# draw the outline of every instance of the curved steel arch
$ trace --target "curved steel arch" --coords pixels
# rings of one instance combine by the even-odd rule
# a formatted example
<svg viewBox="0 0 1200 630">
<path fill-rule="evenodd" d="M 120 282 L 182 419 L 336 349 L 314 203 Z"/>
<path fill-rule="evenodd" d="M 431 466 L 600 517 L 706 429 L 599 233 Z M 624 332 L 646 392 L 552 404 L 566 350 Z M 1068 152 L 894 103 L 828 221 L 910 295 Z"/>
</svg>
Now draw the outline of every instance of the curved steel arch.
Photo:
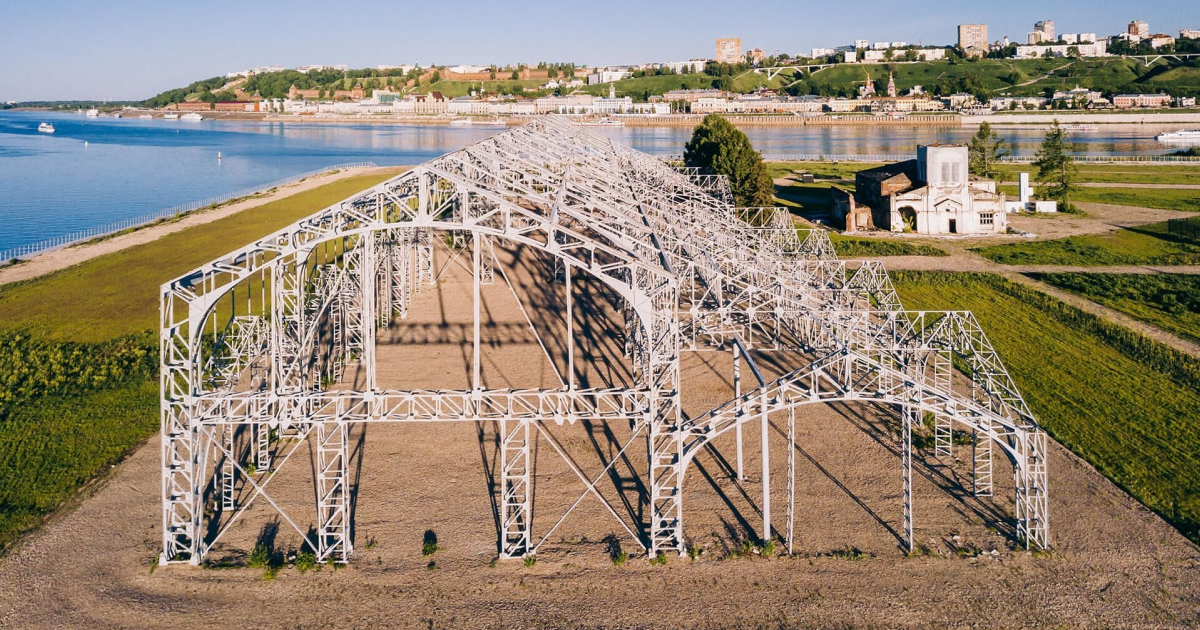
<svg viewBox="0 0 1200 630">
<path fill-rule="evenodd" d="M 579 470 L 574 471 L 635 539 L 651 552 L 683 551 L 682 477 L 698 446 L 729 430 L 740 433 L 746 402 L 754 398 L 767 413 L 798 408 L 804 375 L 833 365 L 826 360 L 768 384 L 756 368 L 755 352 L 846 358 L 845 381 L 826 378 L 826 398 L 811 388 L 806 402 L 867 398 L 862 383 L 889 388 L 875 398 L 916 408 L 937 406 L 939 451 L 949 448 L 950 422 L 964 423 L 1001 445 L 1018 470 L 1017 528 L 1028 545 L 1047 546 L 1045 438 L 977 323 L 967 314 L 906 313 L 879 264 L 838 261 L 823 231 L 799 235 L 785 210 L 733 208 L 727 185 L 710 175 L 678 173 L 653 158 L 612 144 L 556 117 L 546 117 L 433 160 L 289 226 L 162 286 L 163 562 L 199 562 L 254 499 L 266 499 L 314 547 L 320 560 L 347 561 L 352 550 L 346 480 L 348 426 L 356 422 L 485 420 L 498 422 L 501 446 L 499 555 L 510 558 L 537 551 L 530 524 L 529 435 L 546 422 L 627 420 L 648 441 L 649 522 L 628 524 Z M 545 252 L 562 268 L 570 306 L 571 269 L 580 268 L 610 288 L 624 301 L 627 354 L 635 370 L 635 386 L 615 389 L 577 389 L 572 373 L 561 389 L 484 390 L 479 373 L 479 289 L 493 278 L 492 244 L 499 239 Z M 387 391 L 374 381 L 375 328 L 405 314 L 413 293 L 432 280 L 433 232 L 448 232 L 455 244 L 470 239 L 476 312 L 472 388 L 464 391 Z M 289 455 L 269 439 L 273 431 L 316 441 L 317 515 L 315 540 L 274 503 L 259 472 L 284 463 Z M 685 419 L 680 408 L 682 351 L 733 350 L 736 398 L 699 418 Z M 324 383 L 353 360 L 364 364 L 368 377 L 364 391 L 325 390 Z M 906 534 L 911 543 L 910 440 L 905 440 Z M 202 534 L 207 503 L 219 499 L 216 534 Z M 759 381 L 757 389 L 742 395 L 738 372 L 744 362 Z M 235 445 L 240 433 L 251 432 L 253 471 Z M 991 448 L 986 450 L 987 483 L 976 491 L 990 493 Z M 234 490 L 239 480 L 251 501 L 239 501 Z M 240 291 L 245 293 L 245 311 L 238 313 Z"/>
</svg>

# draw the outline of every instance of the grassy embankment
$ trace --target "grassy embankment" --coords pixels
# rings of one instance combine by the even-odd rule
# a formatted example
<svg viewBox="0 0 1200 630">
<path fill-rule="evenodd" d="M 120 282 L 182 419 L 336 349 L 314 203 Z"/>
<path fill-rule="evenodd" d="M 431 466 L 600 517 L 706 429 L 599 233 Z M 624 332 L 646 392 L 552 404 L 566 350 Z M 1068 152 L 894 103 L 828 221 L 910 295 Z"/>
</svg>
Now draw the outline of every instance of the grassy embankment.
<svg viewBox="0 0 1200 630">
<path fill-rule="evenodd" d="M 163 282 L 385 179 L 387 175 L 351 177 L 203 225 L 196 226 L 29 281 L 0 286 L 0 554 L 23 532 L 31 530 L 82 486 L 148 438 L 158 429 L 157 339 L 159 287 Z"/>
<path fill-rule="evenodd" d="M 1193 166 L 1185 165 L 1155 165 L 1151 166 L 1139 165 L 1113 164 L 1107 165 L 1083 164 L 1078 166 L 1078 181 L 1082 183 L 1139 184 L 1200 184 L 1200 163 Z M 1036 168 L 1030 165 L 1012 165 L 1006 164 L 999 167 L 1000 175 L 999 179 L 1004 183 L 1016 184 L 1019 172 L 1029 172 L 1032 179 L 1036 173 Z M 1015 193 L 1015 188 L 1010 189 Z"/>
<path fill-rule="evenodd" d="M 1073 274 L 1030 274 L 1036 279 L 1064 289 L 1196 342 L 1200 342 L 1200 276 L 1175 274 L 1165 275 L 1130 274 L 1126 275 L 1077 273 Z"/>
<path fill-rule="evenodd" d="M 1132 228 L 1120 229 L 1107 234 L 1074 236 L 1066 238 L 980 247 L 972 250 L 997 263 L 1011 265 L 1058 265 L 1081 266 L 1142 265 L 1183 265 L 1200 264 L 1200 242 L 1168 233 L 1165 222 Z"/>
<path fill-rule="evenodd" d="M 960 274 L 941 272 L 898 272 L 892 276 L 907 309 L 973 310 L 1038 420 L 1051 435 L 1196 542 L 1200 542 L 1200 422 L 1200 361 L 1067 305 L 1051 297 L 991 274 Z"/>
</svg>

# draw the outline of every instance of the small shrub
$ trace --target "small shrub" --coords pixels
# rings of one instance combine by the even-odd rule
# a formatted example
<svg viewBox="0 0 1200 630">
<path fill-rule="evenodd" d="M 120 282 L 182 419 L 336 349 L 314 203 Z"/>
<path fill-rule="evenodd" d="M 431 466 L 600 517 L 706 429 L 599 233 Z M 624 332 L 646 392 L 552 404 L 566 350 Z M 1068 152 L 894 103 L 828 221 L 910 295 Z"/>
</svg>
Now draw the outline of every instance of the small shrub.
<svg viewBox="0 0 1200 630">
<path fill-rule="evenodd" d="M 436 534 L 433 530 L 426 530 L 424 534 L 422 549 L 422 556 L 431 556 L 439 550 L 438 541 Z"/>
<path fill-rule="evenodd" d="M 523 564 L 525 568 L 531 568 L 535 566 L 537 562 L 537 559 L 535 555 L 528 555 L 524 557 Z"/>
<path fill-rule="evenodd" d="M 776 544 L 774 540 L 768 540 L 762 545 L 761 552 L 764 557 L 774 557 L 777 552 Z"/>
<path fill-rule="evenodd" d="M 697 560 L 702 553 L 702 549 L 695 545 L 689 545 L 686 550 L 688 558 L 693 562 Z"/>
<path fill-rule="evenodd" d="M 855 547 L 848 546 L 842 549 L 832 551 L 829 555 L 834 558 L 843 559 L 853 561 L 863 561 L 871 559 L 871 555 Z"/>
<path fill-rule="evenodd" d="M 628 559 L 628 553 L 624 551 L 620 551 L 610 557 L 614 565 L 619 567 L 626 563 Z"/>
<path fill-rule="evenodd" d="M 314 553 L 310 551 L 305 551 L 298 554 L 294 561 L 295 568 L 302 574 L 317 567 L 316 557 Z"/>
<path fill-rule="evenodd" d="M 247 566 L 251 568 L 261 568 L 269 565 L 271 558 L 271 552 L 269 548 L 266 544 L 260 543 L 254 547 L 247 559 Z"/>
<path fill-rule="evenodd" d="M 651 565 L 660 566 L 665 566 L 668 562 L 668 558 L 666 553 L 659 551 L 654 557 L 650 559 Z"/>
</svg>

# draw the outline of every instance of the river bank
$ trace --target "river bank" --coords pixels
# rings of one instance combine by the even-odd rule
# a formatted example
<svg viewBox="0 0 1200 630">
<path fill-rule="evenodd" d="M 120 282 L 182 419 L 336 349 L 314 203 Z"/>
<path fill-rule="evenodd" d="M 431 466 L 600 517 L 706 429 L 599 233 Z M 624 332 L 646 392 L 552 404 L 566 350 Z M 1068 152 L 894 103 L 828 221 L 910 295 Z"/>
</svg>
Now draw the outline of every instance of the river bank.
<svg viewBox="0 0 1200 630">
<path fill-rule="evenodd" d="M 363 175 L 398 172 L 402 169 L 381 167 L 346 168 L 339 171 L 310 177 L 292 184 L 282 186 L 273 192 L 236 200 L 209 210 L 203 210 L 187 214 L 178 219 L 152 224 L 113 236 L 94 239 L 80 244 L 35 255 L 27 260 L 15 265 L 0 266 L 0 285 L 27 280 L 73 266 L 96 257 L 153 241 L 167 235 L 198 225 L 206 224 L 271 202 L 290 197 L 339 180 Z"/>
</svg>

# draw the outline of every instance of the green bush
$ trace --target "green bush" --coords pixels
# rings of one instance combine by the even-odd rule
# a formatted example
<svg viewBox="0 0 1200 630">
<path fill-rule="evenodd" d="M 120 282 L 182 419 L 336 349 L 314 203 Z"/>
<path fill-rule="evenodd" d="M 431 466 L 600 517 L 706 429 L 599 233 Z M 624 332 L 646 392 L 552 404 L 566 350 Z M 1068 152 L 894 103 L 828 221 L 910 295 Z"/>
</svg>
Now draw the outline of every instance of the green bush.
<svg viewBox="0 0 1200 630">
<path fill-rule="evenodd" d="M 314 553 L 309 550 L 298 553 L 293 563 L 296 569 L 302 574 L 317 567 L 316 557 Z"/>
</svg>

